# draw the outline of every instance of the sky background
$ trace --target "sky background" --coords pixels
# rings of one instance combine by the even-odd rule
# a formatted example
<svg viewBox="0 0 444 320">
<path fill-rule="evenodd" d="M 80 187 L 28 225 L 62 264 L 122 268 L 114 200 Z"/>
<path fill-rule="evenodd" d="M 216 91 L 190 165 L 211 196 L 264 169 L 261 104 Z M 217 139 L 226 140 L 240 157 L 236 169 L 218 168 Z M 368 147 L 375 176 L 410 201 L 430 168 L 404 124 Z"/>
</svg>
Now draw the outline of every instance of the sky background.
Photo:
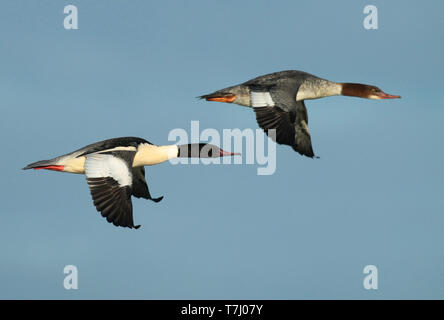
<svg viewBox="0 0 444 320">
<path fill-rule="evenodd" d="M 0 248 L 0 298 L 115 299 L 429 299 L 444 298 L 444 178 L 443 37 L 442 16 L 444 4 L 438 1 L 271 1 L 247 0 L 203 1 L 28 1 L 3 1 L 0 10 L 0 145 L 2 152 Z M 174 165 L 167 163 L 147 168 L 147 181 L 153 196 L 166 196 L 159 204 L 141 199 L 133 199 L 135 223 L 143 226 L 137 231 L 111 226 L 95 211 L 84 176 L 53 172 L 19 170 L 29 163 L 63 154 L 97 141 L 120 136 L 138 136 L 157 144 L 169 144 L 168 133 L 175 128 L 190 130 L 191 120 L 200 120 L 200 128 L 258 128 L 252 110 L 235 105 L 199 101 L 194 97 L 265 74 L 286 69 L 302 70 L 333 81 L 375 84 L 387 93 L 401 95 L 403 99 L 382 101 L 340 97 L 307 101 L 313 148 L 320 159 L 308 159 L 284 146 L 277 146 L 277 170 L 273 176 L 257 176 L 257 165 Z M 79 30 L 63 29 L 63 7 L 71 3 L 79 7 Z M 363 267 L 370 264 L 379 267 L 379 290 L 363 289 Z M 368 3 L 378 6 L 379 30 L 363 29 L 363 9 Z M 63 268 L 71 263 L 79 270 L 79 290 L 65 290 Z"/>
</svg>

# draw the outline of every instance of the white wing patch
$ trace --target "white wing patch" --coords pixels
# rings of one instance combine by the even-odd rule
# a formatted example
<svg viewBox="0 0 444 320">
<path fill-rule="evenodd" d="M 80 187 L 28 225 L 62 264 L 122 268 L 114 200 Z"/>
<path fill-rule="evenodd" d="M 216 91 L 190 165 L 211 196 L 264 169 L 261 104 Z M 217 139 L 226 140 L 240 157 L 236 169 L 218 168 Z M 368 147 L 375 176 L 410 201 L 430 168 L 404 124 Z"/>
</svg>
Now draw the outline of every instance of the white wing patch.
<svg viewBox="0 0 444 320">
<path fill-rule="evenodd" d="M 252 107 L 271 107 L 275 106 L 275 104 L 269 92 L 258 92 L 252 91 L 251 94 L 250 99 L 251 97 L 251 103 Z"/>
<path fill-rule="evenodd" d="M 84 164 L 86 178 L 91 178 L 110 177 L 118 182 L 119 186 L 132 186 L 132 176 L 130 171 L 125 161 L 121 159 L 111 155 L 97 154 L 91 154 L 86 156 L 85 165 Z"/>
</svg>

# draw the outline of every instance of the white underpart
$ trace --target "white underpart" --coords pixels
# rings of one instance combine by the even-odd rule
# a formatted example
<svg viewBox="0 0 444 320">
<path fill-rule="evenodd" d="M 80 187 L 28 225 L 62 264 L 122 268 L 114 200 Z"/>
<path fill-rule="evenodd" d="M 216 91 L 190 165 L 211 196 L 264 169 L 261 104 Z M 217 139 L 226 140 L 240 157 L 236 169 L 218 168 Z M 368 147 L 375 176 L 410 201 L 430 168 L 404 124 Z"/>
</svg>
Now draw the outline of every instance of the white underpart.
<svg viewBox="0 0 444 320">
<path fill-rule="evenodd" d="M 124 160 L 111 155 L 97 154 L 91 154 L 86 156 L 85 164 L 84 166 L 85 170 L 85 174 L 87 178 L 93 178 L 110 177 L 117 181 L 120 187 L 127 186 L 132 186 L 132 177 L 128 167 Z"/>
<path fill-rule="evenodd" d="M 275 104 L 269 92 L 258 92 L 252 91 L 251 94 L 251 106 L 254 107 L 271 107 L 275 106 Z"/>
</svg>

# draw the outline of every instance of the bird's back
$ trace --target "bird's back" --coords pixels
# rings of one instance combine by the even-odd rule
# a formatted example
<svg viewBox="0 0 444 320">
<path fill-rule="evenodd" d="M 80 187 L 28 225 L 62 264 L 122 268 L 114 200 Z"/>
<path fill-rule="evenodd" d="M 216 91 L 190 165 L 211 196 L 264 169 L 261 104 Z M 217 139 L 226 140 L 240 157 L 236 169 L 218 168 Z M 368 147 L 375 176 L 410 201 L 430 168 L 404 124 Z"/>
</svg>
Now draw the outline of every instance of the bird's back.
<svg viewBox="0 0 444 320">
<path fill-rule="evenodd" d="M 243 85 L 250 86 L 260 86 L 267 87 L 275 85 L 279 83 L 284 82 L 290 81 L 294 82 L 294 81 L 302 83 L 304 81 L 309 78 L 318 78 L 306 72 L 295 70 L 287 70 L 285 71 L 281 71 L 261 76 L 255 78 L 243 83 Z"/>
</svg>

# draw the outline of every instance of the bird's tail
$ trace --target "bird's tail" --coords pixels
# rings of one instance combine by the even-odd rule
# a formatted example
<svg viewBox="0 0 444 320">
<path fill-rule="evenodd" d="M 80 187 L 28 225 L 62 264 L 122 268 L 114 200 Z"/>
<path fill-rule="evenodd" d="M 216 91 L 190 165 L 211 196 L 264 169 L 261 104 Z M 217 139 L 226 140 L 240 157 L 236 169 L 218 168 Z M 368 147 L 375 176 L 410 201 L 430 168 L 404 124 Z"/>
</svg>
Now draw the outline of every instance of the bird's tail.
<svg viewBox="0 0 444 320">
<path fill-rule="evenodd" d="M 22 169 L 24 170 L 33 169 L 37 170 L 40 169 L 44 169 L 58 171 L 62 171 L 64 170 L 64 166 L 59 164 L 59 159 L 55 158 L 53 159 L 47 160 L 43 160 L 39 161 L 29 164 Z"/>
</svg>

